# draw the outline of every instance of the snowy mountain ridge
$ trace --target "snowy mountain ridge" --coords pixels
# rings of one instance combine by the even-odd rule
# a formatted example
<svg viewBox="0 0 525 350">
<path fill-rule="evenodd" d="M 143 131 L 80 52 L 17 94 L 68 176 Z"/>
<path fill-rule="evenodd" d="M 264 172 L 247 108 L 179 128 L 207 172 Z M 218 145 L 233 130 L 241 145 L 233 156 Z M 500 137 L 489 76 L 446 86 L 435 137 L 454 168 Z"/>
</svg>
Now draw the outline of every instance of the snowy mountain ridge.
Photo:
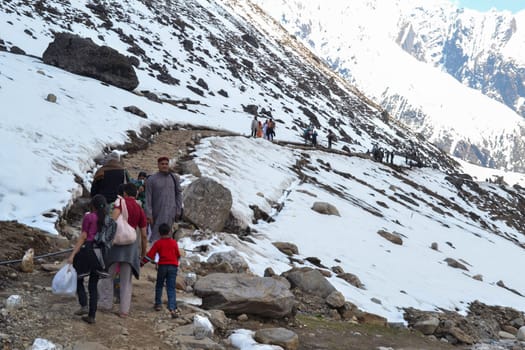
<svg viewBox="0 0 525 350">
<path fill-rule="evenodd" d="M 299 2 L 276 0 L 258 0 L 258 4 L 281 22 L 293 34 L 300 38 L 334 69 L 385 108 L 395 117 L 413 128 L 448 153 L 480 165 L 521 171 L 525 169 L 521 156 L 525 150 L 522 138 L 524 131 L 523 118 L 517 114 L 523 101 L 523 54 L 518 49 L 525 39 L 524 31 L 520 30 L 525 11 L 512 16 L 509 12 L 481 14 L 475 11 L 461 11 L 447 1 L 400 1 L 384 2 L 372 1 Z M 493 77 L 500 79 L 499 90 L 480 86 L 479 82 L 486 80 L 495 86 Z M 506 103 L 510 108 L 490 100 L 484 95 Z M 485 95 L 466 88 L 464 84 L 481 90 Z M 508 76 L 497 67 L 515 72 Z M 454 80 L 442 71 L 448 72 L 463 83 Z M 464 72 L 465 79 L 453 74 Z M 487 67 L 486 61 L 498 70 Z"/>
</svg>

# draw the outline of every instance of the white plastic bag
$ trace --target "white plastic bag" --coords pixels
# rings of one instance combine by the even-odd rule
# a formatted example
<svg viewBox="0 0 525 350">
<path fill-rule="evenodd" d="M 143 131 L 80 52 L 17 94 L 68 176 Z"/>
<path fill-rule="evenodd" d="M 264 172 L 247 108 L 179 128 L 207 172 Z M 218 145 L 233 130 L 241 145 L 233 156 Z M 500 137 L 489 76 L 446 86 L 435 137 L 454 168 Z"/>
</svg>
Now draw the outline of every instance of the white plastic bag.
<svg viewBox="0 0 525 350">
<path fill-rule="evenodd" d="M 193 323 L 194 329 L 194 335 L 196 339 L 203 339 L 212 335 L 214 330 L 212 324 L 208 318 L 197 314 L 194 317 Z"/>
<path fill-rule="evenodd" d="M 53 279 L 52 284 L 52 293 L 57 295 L 70 296 L 75 296 L 76 292 L 77 280 L 77 273 L 74 267 L 70 264 L 66 264 L 57 272 Z"/>
<path fill-rule="evenodd" d="M 31 350 L 57 350 L 58 348 L 55 344 L 50 341 L 46 339 L 40 338 L 36 338 L 31 348 Z"/>
<path fill-rule="evenodd" d="M 8 297 L 5 304 L 6 304 L 6 309 L 9 311 L 17 309 L 21 307 L 22 305 L 22 297 L 19 295 L 12 295 Z"/>
</svg>

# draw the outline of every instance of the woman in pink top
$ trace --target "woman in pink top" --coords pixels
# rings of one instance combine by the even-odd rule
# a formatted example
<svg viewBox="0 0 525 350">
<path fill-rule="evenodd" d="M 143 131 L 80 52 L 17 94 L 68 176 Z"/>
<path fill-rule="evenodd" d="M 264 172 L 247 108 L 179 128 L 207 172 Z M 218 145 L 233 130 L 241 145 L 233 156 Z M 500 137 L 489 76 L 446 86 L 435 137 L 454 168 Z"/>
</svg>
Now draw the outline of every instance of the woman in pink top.
<svg viewBox="0 0 525 350">
<path fill-rule="evenodd" d="M 82 231 L 72 252 L 67 261 L 74 266 L 77 271 L 78 276 L 77 287 L 77 293 L 80 306 L 79 310 L 74 313 L 77 315 L 88 315 L 82 317 L 82 320 L 90 324 L 95 323 L 95 316 L 97 309 L 97 301 L 98 299 L 97 286 L 100 276 L 104 274 L 102 267 L 94 251 L 94 240 L 96 233 L 102 228 L 107 212 L 107 204 L 104 196 L 99 194 L 93 197 L 90 204 L 92 210 L 85 214 L 82 223 Z M 86 292 L 84 286 L 84 277 L 89 276 L 88 288 L 89 292 L 89 309 Z"/>
</svg>

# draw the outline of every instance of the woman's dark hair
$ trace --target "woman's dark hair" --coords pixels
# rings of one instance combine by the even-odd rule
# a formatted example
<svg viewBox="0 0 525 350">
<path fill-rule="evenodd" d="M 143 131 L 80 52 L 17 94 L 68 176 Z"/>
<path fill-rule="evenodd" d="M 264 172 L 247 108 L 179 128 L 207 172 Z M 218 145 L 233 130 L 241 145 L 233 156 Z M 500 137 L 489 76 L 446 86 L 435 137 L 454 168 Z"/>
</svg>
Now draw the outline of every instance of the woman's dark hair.
<svg viewBox="0 0 525 350">
<path fill-rule="evenodd" d="M 137 187 L 132 183 L 127 183 L 123 185 L 123 192 L 127 194 L 128 196 L 132 197 L 136 197 L 137 193 Z"/>
<path fill-rule="evenodd" d="M 92 199 L 91 202 L 91 206 L 96 213 L 97 215 L 97 229 L 99 230 L 101 229 L 103 225 L 105 220 L 105 216 L 107 215 L 107 204 L 106 200 L 104 196 L 100 194 L 96 194 Z"/>
<path fill-rule="evenodd" d="M 119 196 L 123 196 L 124 194 L 124 184 L 119 184 L 117 188 L 117 193 Z"/>
</svg>

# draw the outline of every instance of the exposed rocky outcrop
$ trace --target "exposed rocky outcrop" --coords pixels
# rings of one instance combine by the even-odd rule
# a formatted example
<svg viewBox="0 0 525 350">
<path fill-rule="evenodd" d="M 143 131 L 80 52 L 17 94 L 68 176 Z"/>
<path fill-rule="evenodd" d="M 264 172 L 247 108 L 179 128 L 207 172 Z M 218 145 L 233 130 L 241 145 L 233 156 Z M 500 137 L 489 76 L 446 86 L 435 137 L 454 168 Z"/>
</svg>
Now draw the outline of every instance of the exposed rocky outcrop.
<svg viewBox="0 0 525 350">
<path fill-rule="evenodd" d="M 43 54 L 43 61 L 48 64 L 53 65 L 73 73 L 91 77 L 126 90 L 134 90 L 138 85 L 138 79 L 133 67 L 126 56 L 122 55 L 110 47 L 97 45 L 90 39 L 67 33 L 56 33 L 54 41 L 50 44 Z"/>
</svg>

